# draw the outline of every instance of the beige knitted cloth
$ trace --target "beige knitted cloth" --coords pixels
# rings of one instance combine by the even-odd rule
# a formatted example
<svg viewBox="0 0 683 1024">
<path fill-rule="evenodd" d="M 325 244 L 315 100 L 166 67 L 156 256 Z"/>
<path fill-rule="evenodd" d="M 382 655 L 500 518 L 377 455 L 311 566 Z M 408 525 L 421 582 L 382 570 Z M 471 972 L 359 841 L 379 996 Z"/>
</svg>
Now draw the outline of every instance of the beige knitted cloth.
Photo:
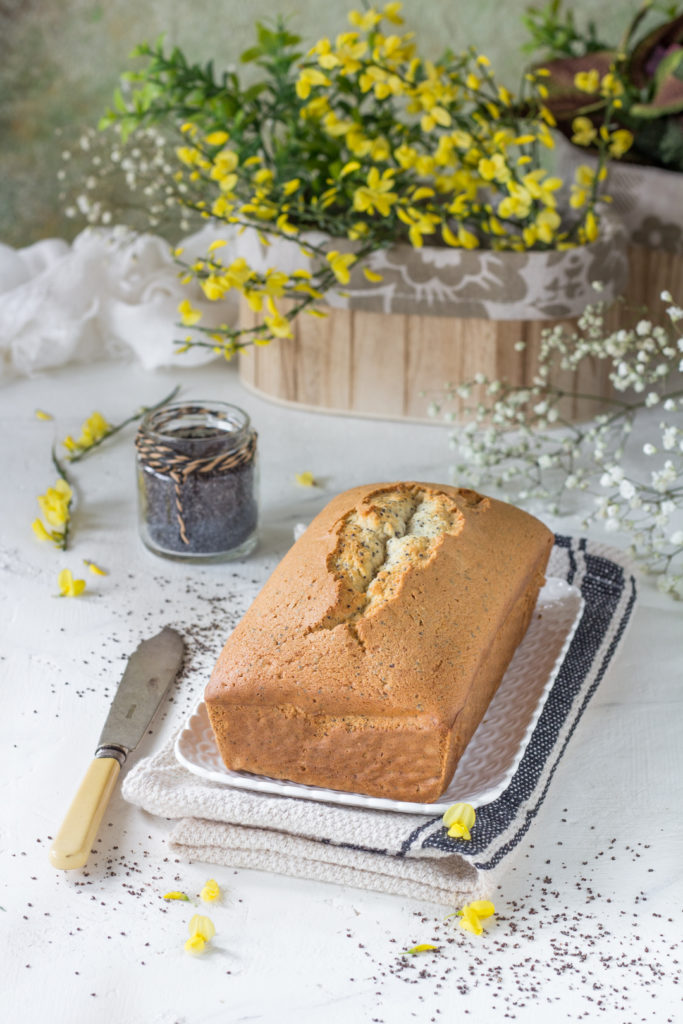
<svg viewBox="0 0 683 1024">
<path fill-rule="evenodd" d="M 190 773 L 177 762 L 171 741 L 157 755 L 140 762 L 127 776 L 123 785 L 123 797 L 151 813 L 176 819 L 168 839 L 171 849 L 186 859 L 254 869 L 352 886 L 451 905 L 487 896 L 495 884 L 497 872 L 479 872 L 465 855 L 421 848 L 410 836 L 422 837 L 427 831 L 445 832 L 440 818 L 362 809 L 281 796 L 265 795 L 206 781 Z"/>
</svg>

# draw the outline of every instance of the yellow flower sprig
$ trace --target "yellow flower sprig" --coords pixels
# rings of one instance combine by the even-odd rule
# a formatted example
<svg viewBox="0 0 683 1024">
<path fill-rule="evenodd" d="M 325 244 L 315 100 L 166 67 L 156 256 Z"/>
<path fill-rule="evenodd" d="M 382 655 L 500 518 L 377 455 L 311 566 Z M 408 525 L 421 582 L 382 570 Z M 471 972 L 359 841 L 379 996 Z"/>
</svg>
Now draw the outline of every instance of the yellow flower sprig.
<svg viewBox="0 0 683 1024">
<path fill-rule="evenodd" d="M 283 81 L 257 91 L 242 88 L 236 76 L 221 86 L 196 66 L 192 104 L 167 91 L 180 51 L 165 55 L 162 44 L 139 51 L 151 60 L 147 71 L 136 75 L 132 98 L 107 116 L 128 126 L 184 116 L 189 105 L 195 110 L 194 121 L 180 123 L 181 143 L 176 149 L 177 166 L 169 176 L 168 188 L 181 207 L 225 227 L 225 236 L 212 241 L 204 258 L 182 260 L 182 250 L 174 250 L 183 283 L 197 282 L 209 303 L 236 293 L 259 318 L 242 327 L 202 325 L 202 312 L 188 297 L 178 305 L 180 324 L 191 331 L 177 343 L 177 353 L 201 345 L 228 359 L 249 346 L 293 338 L 293 321 L 299 314 L 326 315 L 320 307 L 328 290 L 354 286 L 360 269 L 371 282 L 382 277 L 363 264 L 369 254 L 399 241 L 417 248 L 427 245 L 499 251 L 558 250 L 593 241 L 600 227 L 596 204 L 603 177 L 599 173 L 586 191 L 576 192 L 569 219 L 563 219 L 558 197 L 563 182 L 546 170 L 540 155 L 554 145 L 545 69 L 526 72 L 517 97 L 497 80 L 488 58 L 472 49 L 434 61 L 420 58 L 412 33 L 401 31 L 400 2 L 350 13 L 348 30 L 318 41 L 302 59 L 293 49 L 298 41 L 281 25 L 268 33 L 268 55 L 286 54 L 288 101 L 271 104 L 274 92 L 281 98 Z M 297 270 L 258 269 L 241 256 L 223 261 L 228 240 L 249 227 L 266 248 L 275 238 L 297 243 L 305 260 Z M 242 110 L 239 132 L 220 120 L 215 99 L 223 88 L 232 107 Z M 625 136 L 611 133 L 599 158 L 627 144 Z M 243 56 L 246 62 L 264 57 L 263 30 L 260 43 Z M 331 240 L 327 245 L 310 241 L 321 232 Z M 586 124 L 576 128 L 587 138 Z"/>
<path fill-rule="evenodd" d="M 111 425 L 100 412 L 95 411 L 83 422 L 79 436 L 76 440 L 70 435 L 66 436 L 62 443 L 67 452 L 66 458 L 71 463 L 77 462 L 97 448 L 106 440 L 113 436 L 146 414 L 173 400 L 181 387 L 177 386 L 159 402 L 152 406 L 143 406 L 123 421 L 115 425 Z"/>
<path fill-rule="evenodd" d="M 34 535 L 41 541 L 50 541 L 58 548 L 64 551 L 67 547 L 70 526 L 73 497 L 73 490 L 64 468 L 53 448 L 52 453 L 52 462 L 59 475 L 54 485 L 48 488 L 44 494 L 38 496 L 38 501 L 45 524 L 41 518 L 36 518 L 32 524 Z"/>
</svg>

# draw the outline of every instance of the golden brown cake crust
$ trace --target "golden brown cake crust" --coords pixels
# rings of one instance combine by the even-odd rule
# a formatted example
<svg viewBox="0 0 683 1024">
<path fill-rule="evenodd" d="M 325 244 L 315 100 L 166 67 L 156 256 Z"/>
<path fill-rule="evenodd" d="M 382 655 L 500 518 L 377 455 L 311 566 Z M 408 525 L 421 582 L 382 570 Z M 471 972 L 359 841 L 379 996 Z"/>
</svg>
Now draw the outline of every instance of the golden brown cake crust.
<svg viewBox="0 0 683 1024">
<path fill-rule="evenodd" d="M 283 559 L 224 647 L 204 694 L 221 755 L 228 767 L 321 786 L 406 800 L 436 800 L 451 779 L 457 761 L 484 713 L 529 622 L 554 538 L 537 519 L 514 507 L 467 490 L 436 484 L 405 482 L 359 486 L 332 499 Z"/>
</svg>

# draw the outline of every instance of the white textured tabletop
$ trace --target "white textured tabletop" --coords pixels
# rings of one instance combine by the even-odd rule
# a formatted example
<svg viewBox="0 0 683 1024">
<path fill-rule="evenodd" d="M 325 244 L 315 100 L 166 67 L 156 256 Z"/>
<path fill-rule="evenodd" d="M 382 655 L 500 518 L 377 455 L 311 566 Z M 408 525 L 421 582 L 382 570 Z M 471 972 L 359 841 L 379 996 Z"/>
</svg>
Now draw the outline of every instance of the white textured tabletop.
<svg viewBox="0 0 683 1024">
<path fill-rule="evenodd" d="M 587 709 L 551 782 L 548 796 L 495 896 L 496 917 L 480 938 L 462 931 L 444 907 L 334 885 L 179 861 L 166 846 L 169 824 L 128 805 L 115 793 L 86 869 L 59 873 L 48 862 L 47 849 L 94 750 L 122 665 L 139 640 L 169 623 L 183 633 L 189 646 L 187 668 L 130 763 L 155 751 L 177 728 L 203 688 L 207 670 L 231 628 L 231 603 L 255 593 L 291 542 L 294 523 L 309 519 L 335 493 L 358 483 L 395 479 L 448 480 L 450 457 L 445 428 L 325 416 L 283 409 L 244 392 L 231 367 L 148 373 L 124 363 L 101 363 L 5 384 L 0 390 L 3 500 L 0 545 L 0 665 L 2 669 L 2 868 L 0 872 L 4 1020 L 146 1024 L 208 1024 L 219 1021 L 386 1022 L 456 1020 L 546 1022 L 550 1019 L 625 1022 L 682 1020 L 681 967 L 683 717 L 681 607 L 641 579 L 637 606 L 623 645 Z M 248 409 L 259 432 L 261 457 L 261 538 L 258 550 L 245 561 L 201 568 L 158 559 L 144 549 L 137 536 L 132 429 L 74 468 L 77 496 L 72 549 L 64 554 L 37 542 L 30 531 L 38 496 L 54 479 L 49 447 L 98 409 L 114 423 L 181 382 L 184 396 L 231 401 Z M 210 876 L 219 882 L 225 897 L 208 911 L 218 929 L 209 954 L 191 958 L 183 948 L 191 906 L 161 899 L 171 889 L 195 895 Z M 88 579 L 88 592 L 77 599 L 55 599 L 57 572 L 65 566 Z M 440 952 L 402 958 L 400 951 L 420 942 L 438 944 Z M 294 474 L 310 469 L 320 483 L 317 489 L 298 486 Z M 82 559 L 91 559 L 110 570 L 103 578 L 87 574 Z M 576 522 L 547 520 L 562 532 L 580 532 Z M 37 421 L 35 408 L 49 410 L 55 421 Z"/>
</svg>

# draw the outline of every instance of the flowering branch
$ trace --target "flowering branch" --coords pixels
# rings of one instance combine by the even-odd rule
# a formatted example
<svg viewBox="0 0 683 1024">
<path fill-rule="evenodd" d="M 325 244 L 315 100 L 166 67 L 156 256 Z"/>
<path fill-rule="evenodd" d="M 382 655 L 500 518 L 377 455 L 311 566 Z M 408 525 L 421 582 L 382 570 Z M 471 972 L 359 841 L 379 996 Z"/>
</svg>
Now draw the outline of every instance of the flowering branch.
<svg viewBox="0 0 683 1024">
<path fill-rule="evenodd" d="M 264 77 L 246 88 L 233 71 L 217 77 L 212 68 L 191 64 L 177 47 L 167 54 L 161 42 L 137 49 L 147 67 L 128 76 L 104 122 L 121 130 L 122 139 L 147 141 L 158 126 L 181 139 L 172 158 L 146 158 L 144 145 L 125 173 L 136 184 L 136 168 L 145 163 L 152 179 L 163 183 L 164 202 L 177 202 L 181 212 L 225 226 L 225 238 L 214 241 L 205 258 L 179 263 L 183 282 L 196 281 L 210 303 L 235 290 L 259 320 L 239 327 L 201 325 L 201 312 L 185 300 L 180 305 L 181 325 L 192 330 L 178 344 L 178 353 L 199 345 L 230 358 L 244 347 L 293 336 L 292 321 L 300 314 L 321 316 L 329 289 L 362 284 L 361 270 L 370 281 L 379 282 L 382 276 L 363 266 L 370 254 L 398 242 L 495 251 L 558 250 L 595 241 L 599 230 L 597 202 L 608 152 L 616 144 L 608 126 L 600 136 L 598 168 L 580 167 L 567 218 L 557 205 L 563 181 L 547 172 L 542 154 L 554 145 L 545 69 L 526 72 L 517 97 L 497 80 L 488 59 L 471 48 L 459 55 L 447 50 L 436 63 L 419 57 L 412 33 L 403 33 L 400 2 L 349 13 L 350 31 L 318 40 L 304 56 L 282 21 L 272 28 L 257 24 L 258 42 L 241 56 L 261 69 Z M 258 236 L 265 250 L 273 241 L 292 243 L 287 273 L 276 266 L 260 270 L 240 255 L 224 263 L 216 252 L 246 229 Z M 311 240 L 314 231 L 323 233 L 328 242 Z M 305 259 L 292 271 L 298 249 Z M 83 198 L 89 212 L 97 204 Z"/>
<path fill-rule="evenodd" d="M 83 424 L 79 438 L 75 441 L 69 434 L 62 443 L 68 452 L 66 458 L 71 463 L 78 462 L 108 439 L 149 412 L 156 410 L 174 399 L 180 390 L 180 385 L 177 385 L 169 394 L 153 406 L 142 406 L 128 418 L 116 425 L 112 426 L 97 412 L 93 413 Z M 55 457 L 53 451 L 53 462 Z"/>
<path fill-rule="evenodd" d="M 584 526 L 601 520 L 608 531 L 622 531 L 630 536 L 630 553 L 651 572 L 659 574 L 658 587 L 676 597 L 683 598 L 683 531 L 675 522 L 683 494 L 683 389 L 672 385 L 673 374 L 683 367 L 683 338 L 678 326 L 683 310 L 671 304 L 667 328 L 643 317 L 631 330 L 606 331 L 603 306 L 588 307 L 574 333 L 560 327 L 544 331 L 537 374 L 531 387 L 517 387 L 479 375 L 441 397 L 430 409 L 434 415 L 445 410 L 445 419 L 454 420 L 447 407 L 456 397 L 468 403 L 476 394 L 478 400 L 464 408 L 473 419 L 450 436 L 460 460 L 455 468 L 459 479 L 512 494 L 519 503 L 544 507 L 554 515 L 572 510 L 576 493 L 591 495 L 594 507 L 584 519 Z M 587 359 L 607 363 L 613 394 L 605 399 L 556 385 L 556 374 L 577 371 Z M 594 398 L 604 409 L 588 423 L 571 423 L 562 416 L 563 399 Z M 635 447 L 652 463 L 648 480 L 628 471 L 628 460 Z M 643 440 L 644 412 L 660 407 L 663 414 L 652 440 Z M 663 293 L 663 300 L 673 302 L 670 293 Z"/>
</svg>

